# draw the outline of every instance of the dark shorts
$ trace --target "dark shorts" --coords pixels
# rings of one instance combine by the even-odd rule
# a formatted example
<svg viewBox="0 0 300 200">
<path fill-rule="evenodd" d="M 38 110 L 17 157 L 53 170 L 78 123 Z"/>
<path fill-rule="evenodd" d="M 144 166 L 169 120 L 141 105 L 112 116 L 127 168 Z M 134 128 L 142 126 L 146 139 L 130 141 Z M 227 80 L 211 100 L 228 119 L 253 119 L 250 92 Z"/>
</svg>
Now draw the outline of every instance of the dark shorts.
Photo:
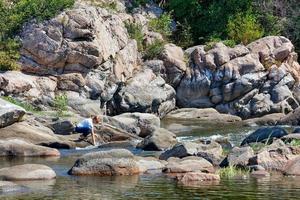
<svg viewBox="0 0 300 200">
<path fill-rule="evenodd" d="M 81 133 L 85 136 L 86 136 L 91 133 L 92 133 L 92 129 L 83 127 L 76 127 L 75 130 L 75 132 L 80 133 Z"/>
</svg>

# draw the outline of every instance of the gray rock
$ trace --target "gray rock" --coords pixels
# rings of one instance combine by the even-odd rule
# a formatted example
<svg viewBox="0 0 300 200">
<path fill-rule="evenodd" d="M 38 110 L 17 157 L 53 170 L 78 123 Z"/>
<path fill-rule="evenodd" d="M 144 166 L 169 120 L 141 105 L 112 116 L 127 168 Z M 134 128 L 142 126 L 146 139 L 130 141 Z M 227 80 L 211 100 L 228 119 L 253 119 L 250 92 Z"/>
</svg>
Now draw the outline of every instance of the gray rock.
<svg viewBox="0 0 300 200">
<path fill-rule="evenodd" d="M 247 167 L 249 163 L 249 159 L 253 157 L 254 156 L 254 152 L 251 147 L 244 147 L 238 148 L 240 147 L 234 147 L 230 152 L 227 158 L 228 164 L 230 166 L 243 167 Z"/>
<path fill-rule="evenodd" d="M 188 157 L 181 159 L 169 159 L 165 169 L 164 168 L 163 172 L 168 173 L 178 173 L 197 172 L 207 172 L 211 173 L 215 172 L 213 165 L 205 159 L 200 157 L 196 157 L 190 156 L 192 157 Z"/>
<path fill-rule="evenodd" d="M 269 127 L 265 128 L 261 128 L 252 133 L 243 140 L 241 144 L 242 146 L 246 144 L 252 143 L 261 142 L 268 140 L 272 141 L 273 138 L 280 138 L 288 134 L 283 128 L 277 127 Z"/>
<path fill-rule="evenodd" d="M 176 136 L 176 135 L 169 131 L 165 129 L 161 128 L 157 128 L 152 134 L 147 136 L 137 147 L 147 151 L 162 151 L 171 148 L 177 143 Z"/>
<path fill-rule="evenodd" d="M 248 119 L 243 121 L 243 123 L 249 126 L 273 126 L 277 124 L 284 116 L 285 118 L 285 114 L 281 113 L 275 113 L 271 114 L 265 115 L 261 117 Z"/>
<path fill-rule="evenodd" d="M 0 128 L 2 128 L 13 124 L 14 123 L 19 121 L 24 115 L 26 111 L 22 108 L 6 101 L 0 98 Z"/>
<path fill-rule="evenodd" d="M 9 139 L 7 140 L 0 140 L 0 157 L 3 156 L 8 156 L 27 157 L 36 157 L 38 156 L 43 157 L 56 156 L 60 156 L 60 152 L 58 150 L 46 147 L 35 145 L 24 141 L 19 139 Z"/>
<path fill-rule="evenodd" d="M 11 180 L 17 181 L 26 180 L 47 180 L 56 178 L 56 173 L 49 167 L 44 165 L 34 164 L 26 164 L 22 165 L 18 165 L 10 167 L 0 169 L 0 176 L 2 179 L 10 181 Z"/>
<path fill-rule="evenodd" d="M 150 69 L 147 69 L 142 72 L 138 73 L 132 80 L 123 87 L 120 90 L 115 96 L 113 101 L 109 103 L 108 107 L 112 115 L 113 114 L 118 114 L 126 112 L 135 112 L 150 113 L 154 113 L 161 117 L 165 116 L 169 112 L 175 108 L 175 91 L 170 85 L 166 84 L 164 80 L 160 77 L 156 77 Z"/>
<path fill-rule="evenodd" d="M 115 116 L 112 118 L 123 123 L 130 127 L 134 127 L 139 129 L 139 132 L 138 130 L 137 135 L 141 137 L 145 137 L 152 134 L 155 130 L 155 129 L 160 127 L 160 120 L 156 115 L 145 113 L 140 113 L 134 112 L 136 113 L 124 113 L 120 115 Z"/>
<path fill-rule="evenodd" d="M 297 126 L 295 125 L 300 125 L 300 120 L 299 122 L 300 116 L 300 108 L 299 108 L 295 109 L 295 110 L 284 117 L 278 122 L 278 124 L 283 125 L 292 125 Z"/>
<path fill-rule="evenodd" d="M 129 175 L 138 174 L 140 171 L 139 166 L 135 160 L 133 155 L 130 151 L 123 149 L 114 149 L 116 150 L 94 152 L 86 154 L 79 158 L 75 163 L 73 167 L 69 170 L 69 174 L 73 175 L 77 175 L 84 176 L 82 175 L 105 176 Z"/>
<path fill-rule="evenodd" d="M 67 120 L 60 120 L 50 125 L 53 130 L 55 134 L 64 135 L 69 135 L 73 133 L 75 129 L 75 126 L 71 121 Z"/>
</svg>

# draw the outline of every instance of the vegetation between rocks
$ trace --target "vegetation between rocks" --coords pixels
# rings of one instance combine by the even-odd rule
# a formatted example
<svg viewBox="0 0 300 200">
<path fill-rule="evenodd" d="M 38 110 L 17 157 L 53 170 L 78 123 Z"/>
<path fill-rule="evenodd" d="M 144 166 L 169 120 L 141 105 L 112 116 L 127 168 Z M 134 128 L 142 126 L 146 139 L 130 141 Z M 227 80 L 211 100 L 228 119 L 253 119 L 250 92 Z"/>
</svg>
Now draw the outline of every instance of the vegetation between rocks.
<svg viewBox="0 0 300 200">
<path fill-rule="evenodd" d="M 10 96 L 2 96 L 1 98 L 9 102 L 21 107 L 25 109 L 26 111 L 35 113 L 40 111 L 39 109 L 30 104 L 29 103 L 20 101 Z"/>
<path fill-rule="evenodd" d="M 220 168 L 217 172 L 218 175 L 222 178 L 231 178 L 241 176 L 245 176 L 249 175 L 249 170 L 247 170 L 235 167 L 236 166 L 229 166 L 225 168 Z"/>
<path fill-rule="evenodd" d="M 68 107 L 68 99 L 66 94 L 59 94 L 61 95 L 56 95 L 53 102 L 54 109 L 56 110 L 58 118 L 59 117 L 61 117 L 66 115 L 66 111 L 68 110 L 67 105 Z"/>
</svg>

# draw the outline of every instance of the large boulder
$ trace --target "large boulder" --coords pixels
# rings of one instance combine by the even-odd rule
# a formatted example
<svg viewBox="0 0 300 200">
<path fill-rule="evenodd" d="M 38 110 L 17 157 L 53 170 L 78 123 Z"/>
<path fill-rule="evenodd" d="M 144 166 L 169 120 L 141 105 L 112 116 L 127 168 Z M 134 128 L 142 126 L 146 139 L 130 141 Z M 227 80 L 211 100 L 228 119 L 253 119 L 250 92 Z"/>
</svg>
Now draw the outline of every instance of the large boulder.
<svg viewBox="0 0 300 200">
<path fill-rule="evenodd" d="M 166 84 L 164 80 L 160 77 L 156 77 L 156 75 L 149 69 L 145 69 L 144 71 L 139 73 L 130 80 L 125 86 L 121 87 L 119 91 L 115 95 L 113 101 L 109 102 L 108 106 L 111 114 L 117 114 L 127 112 L 155 113 L 160 117 L 162 117 L 175 108 L 175 91 L 170 85 Z"/>
<path fill-rule="evenodd" d="M 264 169 L 269 170 L 273 170 L 277 171 L 284 172 L 285 169 L 290 160 L 292 160 L 299 156 L 300 151 L 299 147 L 297 147 L 289 146 L 285 144 L 280 140 L 278 140 L 271 144 L 271 145 L 267 146 L 259 151 L 255 156 L 250 159 L 249 160 L 249 165 L 259 165 L 263 167 Z"/>
<path fill-rule="evenodd" d="M 207 142 L 201 143 L 189 142 L 183 142 L 176 144 L 173 148 L 168 150 L 164 152 L 160 155 L 160 159 L 165 160 L 166 160 L 172 157 L 182 158 L 190 156 L 196 156 L 201 157 L 205 159 L 215 165 L 217 165 L 222 161 L 223 157 L 222 152 L 223 152 L 222 147 L 221 145 L 215 142 L 211 141 Z"/>
<path fill-rule="evenodd" d="M 171 112 L 165 117 L 166 119 L 179 120 L 188 121 L 192 120 L 201 122 L 212 123 L 216 122 L 221 123 L 230 123 L 237 122 L 241 121 L 241 118 L 237 116 L 233 116 L 233 115 L 219 113 L 219 112 L 212 108 L 201 109 L 193 108 L 181 108 L 183 109 L 178 109 Z"/>
<path fill-rule="evenodd" d="M 252 148 L 250 147 L 244 147 L 238 148 L 240 147 L 234 147 L 230 152 L 227 157 L 227 161 L 229 166 L 241 167 L 245 167 L 248 166 L 249 162 L 249 159 L 253 157 L 254 156 L 254 152 Z"/>
<path fill-rule="evenodd" d="M 139 166 L 135 160 L 133 155 L 130 151 L 123 149 L 114 149 L 116 150 L 94 152 L 86 154 L 79 158 L 75 163 L 73 167 L 69 170 L 69 174 L 73 175 L 77 175 L 84 176 L 82 175 L 105 176 L 129 175 L 138 174 L 140 171 Z"/>
<path fill-rule="evenodd" d="M 19 121 L 24 115 L 26 111 L 22 108 L 6 101 L 0 98 L 0 128 L 2 128 L 13 124 L 14 123 Z"/>
<path fill-rule="evenodd" d="M 288 134 L 283 128 L 279 127 L 268 127 L 264 128 L 261 128 L 257 130 L 249 135 L 243 140 L 241 144 L 242 146 L 251 143 L 262 142 L 268 140 L 269 140 L 269 142 L 273 140 L 273 138 L 280 138 Z"/>
<path fill-rule="evenodd" d="M 162 74 L 167 83 L 176 88 L 178 84 L 179 84 L 186 70 L 186 66 L 185 59 L 184 51 L 179 47 L 173 44 L 166 44 L 161 54 L 162 60 L 164 61 L 165 73 Z"/>
<path fill-rule="evenodd" d="M 76 147 L 76 143 L 62 136 L 54 134 L 52 130 L 51 129 L 46 127 L 40 123 L 34 120 L 30 119 L 27 120 L 22 122 L 16 123 L 10 126 L 1 129 L 0 134 L 1 139 L 4 140 L 17 138 L 29 143 L 46 146 L 56 148 L 64 148 L 68 149 Z"/>
<path fill-rule="evenodd" d="M 296 176 L 300 176 L 300 158 L 298 155 L 298 157 L 288 162 L 284 170 L 284 174 L 287 175 Z"/>
<path fill-rule="evenodd" d="M 243 121 L 244 124 L 248 126 L 275 126 L 281 119 L 285 117 L 285 114 L 283 113 L 275 113 L 271 114 L 265 115 L 261 117 L 248 119 Z"/>
<path fill-rule="evenodd" d="M 176 136 L 176 135 L 169 131 L 165 129 L 161 128 L 157 128 L 153 133 L 145 138 L 144 139 L 138 146 L 140 148 L 147 151 L 160 151 L 165 150 L 171 148 L 177 143 Z"/>
<path fill-rule="evenodd" d="M 60 156 L 60 152 L 58 150 L 47 147 L 40 146 L 29 143 L 19 139 L 10 139 L 6 140 L 0 140 L 0 157 L 3 156 L 17 156 L 21 157 L 25 156 L 28 157 L 39 156 L 43 157 L 54 156 Z"/>
<path fill-rule="evenodd" d="M 192 157 L 188 157 L 180 159 L 176 158 L 172 158 L 168 160 L 168 163 L 163 171 L 163 172 L 168 173 L 178 173 L 197 172 L 206 172 L 211 173 L 215 172 L 215 170 L 212 164 L 205 159 L 200 157 L 196 157 L 190 156 Z"/>
<path fill-rule="evenodd" d="M 283 125 L 291 125 L 295 126 L 300 125 L 300 108 L 295 109 L 293 112 L 291 112 L 284 117 L 283 117 L 279 120 L 278 124 Z"/>
<path fill-rule="evenodd" d="M 297 61 L 297 55 L 291 42 L 286 38 L 279 36 L 270 36 L 258 40 L 246 46 L 238 45 L 233 48 L 228 47 L 221 43 L 215 44 L 208 52 L 204 46 L 196 46 L 186 50 L 186 54 L 189 55 L 189 65 L 184 76 L 177 88 L 177 103 L 182 107 L 194 107 L 201 108 L 214 107 L 221 112 L 237 115 L 243 118 L 258 117 L 268 114 L 274 113 L 289 112 L 295 109 L 299 106 L 296 88 L 299 88 L 297 80 L 299 76 L 300 66 Z"/>
<path fill-rule="evenodd" d="M 155 129 L 160 127 L 160 119 L 155 115 L 147 113 L 140 113 L 134 112 L 136 113 L 124 113 L 120 115 L 115 116 L 112 118 L 130 127 L 139 129 L 137 133 L 136 134 L 141 137 L 145 137 L 152 134 L 155 130 Z"/>
<path fill-rule="evenodd" d="M 18 165 L 10 167 L 0 169 L 0 178 L 6 180 L 10 181 L 11 180 L 15 181 L 30 180 L 44 180 L 53 179 L 56 177 L 56 173 L 49 167 L 44 165 L 36 164 L 25 164 L 23 165 Z"/>
<path fill-rule="evenodd" d="M 137 162 L 138 165 L 141 173 L 157 173 L 155 172 L 161 173 L 164 168 L 165 168 L 165 164 L 155 158 L 151 157 L 141 157 L 143 158 L 139 158 Z"/>
</svg>

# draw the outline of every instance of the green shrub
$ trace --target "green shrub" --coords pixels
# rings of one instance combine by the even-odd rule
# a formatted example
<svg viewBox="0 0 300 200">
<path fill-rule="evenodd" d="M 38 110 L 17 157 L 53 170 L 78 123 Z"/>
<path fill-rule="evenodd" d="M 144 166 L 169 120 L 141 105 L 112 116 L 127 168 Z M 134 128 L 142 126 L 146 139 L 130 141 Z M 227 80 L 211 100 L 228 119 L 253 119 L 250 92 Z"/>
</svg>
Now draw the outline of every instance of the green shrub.
<svg viewBox="0 0 300 200">
<path fill-rule="evenodd" d="M 115 1 L 107 2 L 103 2 L 102 0 L 98 1 L 100 0 L 89 0 L 90 3 L 94 6 L 103 8 L 111 10 L 113 10 L 117 11 L 117 3 Z"/>
<path fill-rule="evenodd" d="M 148 59 L 149 60 L 153 59 L 158 58 L 158 57 L 161 53 L 163 51 L 164 45 L 165 43 L 163 42 L 165 41 L 157 40 L 155 41 L 151 44 L 145 47 L 144 56 L 143 54 L 144 59 Z"/>
<path fill-rule="evenodd" d="M 245 170 L 240 168 L 238 168 L 234 166 L 227 166 L 229 167 L 219 169 L 217 172 L 218 175 L 222 178 L 231 178 L 239 176 L 247 176 L 249 174 L 249 170 Z"/>
<path fill-rule="evenodd" d="M 228 47 L 229 47 L 233 48 L 236 44 L 234 40 L 221 40 L 220 38 L 216 37 L 211 37 L 208 42 L 205 43 L 205 45 L 206 45 L 204 49 L 206 50 L 204 51 L 207 51 L 213 48 L 216 43 L 221 42 Z"/>
<path fill-rule="evenodd" d="M 19 53 L 19 42 L 16 40 L 8 39 L 5 41 L 0 41 L 0 71 L 17 70 L 19 69 L 19 65 L 17 62 L 20 56 Z"/>
<path fill-rule="evenodd" d="M 131 39 L 135 39 L 137 42 L 139 52 L 140 51 L 144 50 L 143 49 L 143 43 L 144 35 L 142 31 L 142 26 L 134 23 L 125 23 L 125 25 L 127 29 L 127 31 Z"/>
<path fill-rule="evenodd" d="M 40 110 L 29 103 L 20 101 L 13 98 L 14 97 L 8 96 L 5 96 L 1 97 L 1 98 L 11 103 L 21 107 L 25 109 L 26 111 L 31 112 L 39 112 Z"/>
<path fill-rule="evenodd" d="M 189 25 L 187 21 L 186 20 L 183 24 L 179 23 L 177 24 L 177 28 L 173 35 L 173 39 L 174 43 L 181 47 L 186 48 L 187 48 L 193 45 L 194 44 L 192 30 L 191 26 Z"/>
<path fill-rule="evenodd" d="M 227 25 L 227 29 L 229 38 L 238 42 L 240 42 L 246 45 L 247 44 L 263 36 L 264 32 L 260 25 L 259 25 L 255 15 L 254 15 L 250 13 L 243 14 L 245 13 L 238 13 L 237 15 L 230 17 L 230 18 Z"/>
<path fill-rule="evenodd" d="M 292 146 L 300 146 L 300 140 L 294 139 L 290 142 L 291 147 Z"/>
<path fill-rule="evenodd" d="M 170 13 L 164 13 L 158 18 L 154 18 L 149 21 L 149 29 L 155 32 L 157 32 L 161 34 L 166 38 L 170 36 L 172 33 L 171 28 L 172 18 Z"/>
<path fill-rule="evenodd" d="M 67 95 L 66 94 L 62 94 L 60 95 L 56 95 L 53 102 L 53 105 L 57 113 L 57 116 L 64 116 L 66 111 L 67 111 L 68 101 Z"/>
</svg>

